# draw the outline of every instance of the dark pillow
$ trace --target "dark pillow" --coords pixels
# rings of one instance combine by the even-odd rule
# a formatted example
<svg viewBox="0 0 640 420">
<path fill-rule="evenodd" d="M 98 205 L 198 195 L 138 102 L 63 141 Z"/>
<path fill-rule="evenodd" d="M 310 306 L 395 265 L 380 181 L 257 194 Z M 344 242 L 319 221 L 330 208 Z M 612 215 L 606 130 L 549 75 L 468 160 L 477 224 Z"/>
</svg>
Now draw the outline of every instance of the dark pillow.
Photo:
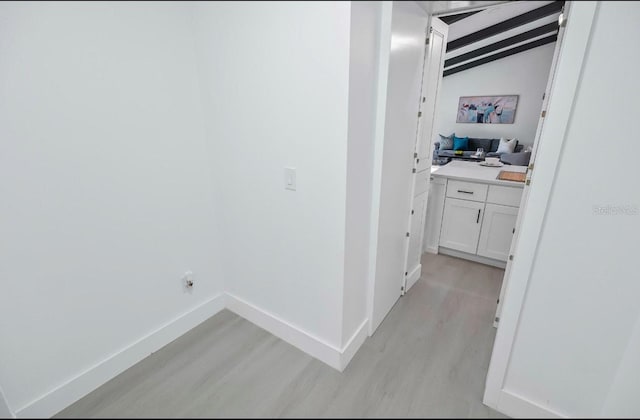
<svg viewBox="0 0 640 420">
<path fill-rule="evenodd" d="M 469 138 L 469 146 L 468 150 L 474 151 L 474 152 L 479 148 L 483 148 L 485 152 L 485 153 L 491 150 L 491 145 L 492 141 L 491 139 L 481 138 Z"/>
<path fill-rule="evenodd" d="M 444 136 L 440 134 L 439 133 L 440 139 L 440 145 L 439 150 L 453 150 L 453 143 L 454 133 L 453 133 L 449 136 Z"/>
<path fill-rule="evenodd" d="M 462 137 L 464 138 L 454 136 L 453 141 L 454 144 L 453 149 L 456 150 L 468 150 L 468 145 L 469 141 L 468 137 Z"/>
</svg>

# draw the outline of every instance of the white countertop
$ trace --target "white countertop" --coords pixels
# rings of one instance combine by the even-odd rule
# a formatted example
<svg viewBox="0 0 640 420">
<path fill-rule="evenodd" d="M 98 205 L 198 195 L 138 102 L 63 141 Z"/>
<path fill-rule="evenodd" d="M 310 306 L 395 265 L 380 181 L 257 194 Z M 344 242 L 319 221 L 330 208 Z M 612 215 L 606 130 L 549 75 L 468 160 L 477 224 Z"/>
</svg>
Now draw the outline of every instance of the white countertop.
<svg viewBox="0 0 640 420">
<path fill-rule="evenodd" d="M 499 167 L 488 167 L 479 165 L 479 162 L 473 162 L 467 161 L 455 160 L 445 165 L 438 167 L 433 167 L 431 175 L 435 177 L 441 177 L 476 182 L 517 187 L 524 188 L 524 182 L 498 180 L 497 177 L 501 170 L 525 173 L 527 170 L 527 166 L 506 165 Z"/>
</svg>

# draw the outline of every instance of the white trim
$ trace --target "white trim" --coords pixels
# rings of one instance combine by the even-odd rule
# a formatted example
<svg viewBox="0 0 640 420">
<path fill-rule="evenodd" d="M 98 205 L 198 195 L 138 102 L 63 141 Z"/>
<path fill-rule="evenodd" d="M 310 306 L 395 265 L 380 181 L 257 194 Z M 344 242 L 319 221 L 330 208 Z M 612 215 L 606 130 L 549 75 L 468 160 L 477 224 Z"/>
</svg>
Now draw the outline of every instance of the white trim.
<svg viewBox="0 0 640 420">
<path fill-rule="evenodd" d="M 525 186 L 517 230 L 519 234 L 514 240 L 513 248 L 515 257 L 507 268 L 505 276 L 506 287 L 503 307 L 487 377 L 483 403 L 501 412 L 510 411 L 510 416 L 528 416 L 523 405 L 513 404 L 513 396 L 505 388 L 506 375 L 532 268 L 536 257 L 541 232 L 545 223 L 548 201 L 552 191 L 568 125 L 571 119 L 578 86 L 582 76 L 583 64 L 590 40 L 592 29 L 598 6 L 598 2 L 567 2 L 565 7 L 569 6 L 566 31 L 560 47 L 559 61 L 556 70 L 547 108 L 547 116 L 541 131 L 535 163 L 535 169 L 532 173 L 530 186 Z M 548 415 L 557 415 L 548 407 L 537 406 Z"/>
<path fill-rule="evenodd" d="M 437 246 L 435 247 L 429 246 L 425 248 L 425 252 L 432 254 L 438 255 L 438 248 Z"/>
<path fill-rule="evenodd" d="M 52 416 L 75 402 L 116 376 L 224 309 L 228 309 L 233 312 L 335 369 L 343 371 L 368 337 L 367 328 L 369 321 L 365 319 L 342 348 L 336 347 L 294 325 L 231 294 L 222 293 L 171 321 L 137 341 L 35 400 L 13 413 L 9 408 L 0 389 L 0 419 L 4 414 L 4 404 L 10 414 L 19 418 L 47 418 Z"/>
<path fill-rule="evenodd" d="M 373 335 L 373 323 L 374 297 L 377 260 L 379 214 L 381 195 L 384 142 L 384 137 L 386 118 L 387 89 L 390 57 L 392 21 L 392 2 L 382 2 L 378 44 L 378 54 L 376 98 L 376 123 L 374 139 L 374 151 L 372 175 L 372 186 L 369 253 L 369 267 L 367 291 L 368 336 Z"/>
<path fill-rule="evenodd" d="M 421 264 L 419 264 L 407 275 L 405 284 L 406 290 L 405 288 L 405 293 L 415 284 L 420 277 L 421 273 Z"/>
<path fill-rule="evenodd" d="M 2 389 L 0 386 L 0 418 L 15 418 L 15 415 L 8 405 Z"/>
<path fill-rule="evenodd" d="M 367 328 L 369 324 L 368 319 L 365 319 L 351 337 L 346 343 L 341 350 L 340 371 L 342 371 L 346 368 L 362 345 L 366 340 L 368 336 L 368 332 Z"/>
<path fill-rule="evenodd" d="M 566 418 L 568 417 L 556 412 L 550 408 L 534 402 L 506 390 L 504 390 L 501 395 L 500 400 L 500 411 L 508 416 L 516 418 Z"/>
<path fill-rule="evenodd" d="M 505 269 L 506 265 L 506 262 L 489 258 L 452 249 L 444 247 L 439 247 L 439 253 L 445 255 L 469 260 L 483 264 L 493 266 L 499 268 Z"/>
<path fill-rule="evenodd" d="M 509 3 L 505 0 L 501 0 L 503 1 L 486 2 L 486 4 L 480 5 L 473 5 L 462 7 L 446 9 L 438 12 L 433 12 L 433 17 L 442 17 L 462 13 L 477 11 L 482 11 L 495 6 L 499 6 Z"/>
<path fill-rule="evenodd" d="M 368 324 L 368 320 L 364 320 L 342 350 L 341 349 L 306 331 L 300 327 L 294 325 L 232 294 L 226 293 L 227 309 L 247 320 L 322 362 L 337 370 L 342 371 L 364 342 L 367 336 L 365 328 Z"/>
<path fill-rule="evenodd" d="M 225 305 L 224 294 L 220 294 L 181 315 L 102 361 L 40 397 L 17 410 L 15 414 L 17 418 L 49 417 L 57 413 L 119 374 L 190 330 L 212 316 L 224 309 Z"/>
</svg>

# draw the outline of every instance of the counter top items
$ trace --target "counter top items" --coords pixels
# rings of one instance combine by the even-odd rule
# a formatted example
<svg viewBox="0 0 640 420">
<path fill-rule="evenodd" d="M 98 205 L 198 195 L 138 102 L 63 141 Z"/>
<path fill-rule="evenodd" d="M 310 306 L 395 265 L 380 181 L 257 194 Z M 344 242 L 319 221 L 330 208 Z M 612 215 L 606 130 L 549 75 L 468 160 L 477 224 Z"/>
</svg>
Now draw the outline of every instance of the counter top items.
<svg viewBox="0 0 640 420">
<path fill-rule="evenodd" d="M 519 182 L 525 182 L 526 177 L 526 173 L 519 172 L 515 172 L 503 170 L 498 174 L 498 179 L 503 180 Z"/>
<path fill-rule="evenodd" d="M 432 177 L 440 177 L 459 180 L 484 183 L 498 185 L 511 186 L 523 188 L 523 184 L 519 182 L 497 179 L 502 169 L 499 167 L 492 167 L 482 166 L 477 162 L 459 161 L 455 160 L 446 165 L 438 167 L 432 173 Z M 526 173 L 528 167 L 522 166 L 510 165 L 508 171 L 513 172 Z"/>
</svg>

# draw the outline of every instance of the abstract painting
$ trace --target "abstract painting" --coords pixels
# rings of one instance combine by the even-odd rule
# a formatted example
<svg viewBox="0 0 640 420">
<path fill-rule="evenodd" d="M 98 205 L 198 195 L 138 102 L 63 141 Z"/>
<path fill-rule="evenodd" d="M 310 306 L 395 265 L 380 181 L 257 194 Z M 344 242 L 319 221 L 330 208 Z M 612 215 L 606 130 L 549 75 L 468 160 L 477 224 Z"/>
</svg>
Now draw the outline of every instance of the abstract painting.
<svg viewBox="0 0 640 420">
<path fill-rule="evenodd" d="M 474 96 L 460 97 L 456 122 L 461 123 L 503 124 L 514 124 L 515 112 L 518 99 L 518 95 L 504 95 L 502 96 Z"/>
</svg>

